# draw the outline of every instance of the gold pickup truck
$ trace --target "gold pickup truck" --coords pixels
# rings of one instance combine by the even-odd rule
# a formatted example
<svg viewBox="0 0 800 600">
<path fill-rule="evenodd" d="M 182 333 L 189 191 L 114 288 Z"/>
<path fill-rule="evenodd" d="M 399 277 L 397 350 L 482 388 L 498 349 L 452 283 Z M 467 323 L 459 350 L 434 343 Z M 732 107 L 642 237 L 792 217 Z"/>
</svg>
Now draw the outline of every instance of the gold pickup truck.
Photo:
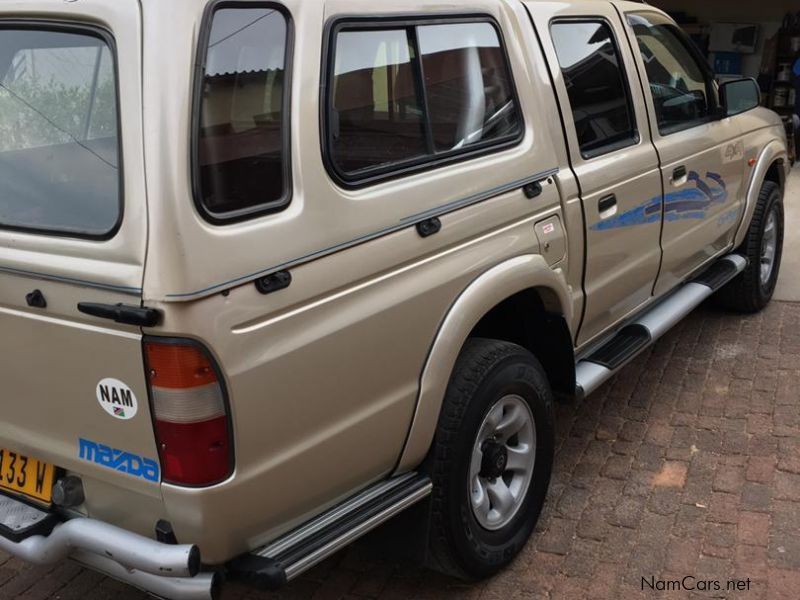
<svg viewBox="0 0 800 600">
<path fill-rule="evenodd" d="M 754 313 L 770 302 L 780 266 L 784 223 L 782 197 L 789 162 L 781 119 L 763 107 L 753 79 L 720 84 L 692 43 L 665 14 L 645 4 L 621 1 L 423 0 L 0 0 L 0 550 L 41 565 L 69 558 L 166 599 L 214 598 L 225 578 L 239 578 L 261 588 L 278 588 L 367 531 L 403 512 L 427 565 L 464 578 L 489 577 L 509 563 L 527 542 L 545 500 L 554 454 L 554 402 L 586 397 L 712 294 L 726 308 Z"/>
</svg>

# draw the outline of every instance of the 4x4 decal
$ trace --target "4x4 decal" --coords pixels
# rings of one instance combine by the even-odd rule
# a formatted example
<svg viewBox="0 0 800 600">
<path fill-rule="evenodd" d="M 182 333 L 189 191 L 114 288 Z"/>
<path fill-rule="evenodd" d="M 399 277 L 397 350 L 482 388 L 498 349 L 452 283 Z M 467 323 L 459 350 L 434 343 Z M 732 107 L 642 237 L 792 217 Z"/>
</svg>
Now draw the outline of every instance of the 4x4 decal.
<svg viewBox="0 0 800 600">
<path fill-rule="evenodd" d="M 158 482 L 160 478 L 160 469 L 157 461 L 145 458 L 132 453 L 117 449 L 85 439 L 79 438 L 79 458 L 92 463 L 150 481 Z"/>
</svg>

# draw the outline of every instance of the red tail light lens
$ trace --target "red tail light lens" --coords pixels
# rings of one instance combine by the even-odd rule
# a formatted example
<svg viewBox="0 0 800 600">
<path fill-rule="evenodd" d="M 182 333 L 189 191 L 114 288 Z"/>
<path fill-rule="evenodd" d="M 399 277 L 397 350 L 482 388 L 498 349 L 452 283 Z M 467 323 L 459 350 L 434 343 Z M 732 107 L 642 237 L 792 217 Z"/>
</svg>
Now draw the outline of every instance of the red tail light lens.
<svg viewBox="0 0 800 600">
<path fill-rule="evenodd" d="M 200 486 L 212 485 L 224 480 L 231 474 L 233 464 L 229 422 L 226 406 L 223 384 L 219 379 L 213 360 L 203 348 L 190 342 L 161 342 L 150 339 L 144 345 L 148 381 L 164 482 L 181 485 Z"/>
</svg>

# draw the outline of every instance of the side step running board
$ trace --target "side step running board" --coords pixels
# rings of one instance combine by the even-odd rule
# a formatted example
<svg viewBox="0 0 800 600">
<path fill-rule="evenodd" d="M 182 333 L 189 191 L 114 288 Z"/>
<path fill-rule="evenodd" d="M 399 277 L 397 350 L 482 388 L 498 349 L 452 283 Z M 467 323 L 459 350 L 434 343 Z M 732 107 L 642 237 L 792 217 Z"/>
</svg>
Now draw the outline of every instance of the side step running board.
<svg viewBox="0 0 800 600">
<path fill-rule="evenodd" d="M 629 325 L 619 331 L 615 337 L 587 357 L 579 361 L 576 367 L 577 387 L 577 397 L 583 400 L 645 349 L 661 337 L 710 296 L 741 273 L 747 267 L 747 259 L 737 254 L 731 254 L 718 261 L 697 278 L 683 286 Z"/>
<path fill-rule="evenodd" d="M 641 324 L 632 324 L 619 331 L 616 336 L 585 360 L 607 368 L 612 371 L 617 370 L 644 349 L 651 344 L 652 338 L 649 330 Z"/>
<path fill-rule="evenodd" d="M 348 500 L 266 546 L 234 560 L 230 565 L 230 571 L 233 576 L 261 589 L 276 590 L 342 548 L 426 497 L 432 492 L 432 481 L 426 476 L 415 473 L 410 473 L 375 485 Z"/>
</svg>

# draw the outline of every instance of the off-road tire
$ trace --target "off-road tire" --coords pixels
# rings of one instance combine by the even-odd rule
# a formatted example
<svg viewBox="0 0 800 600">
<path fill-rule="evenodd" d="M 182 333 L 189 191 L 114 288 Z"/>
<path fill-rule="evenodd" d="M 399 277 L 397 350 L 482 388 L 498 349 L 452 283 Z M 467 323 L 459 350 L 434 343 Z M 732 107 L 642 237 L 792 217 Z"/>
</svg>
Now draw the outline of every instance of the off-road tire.
<svg viewBox="0 0 800 600">
<path fill-rule="evenodd" d="M 784 213 L 781 187 L 775 183 L 769 181 L 764 183 L 761 189 L 751 224 L 746 237 L 738 252 L 748 259 L 748 265 L 743 272 L 718 292 L 716 296 L 717 304 L 726 309 L 744 313 L 757 313 L 768 305 L 774 293 L 780 269 L 784 235 Z M 765 285 L 761 280 L 761 256 L 762 242 L 769 215 L 774 209 L 777 213 L 777 247 L 771 276 Z"/>
<path fill-rule="evenodd" d="M 535 527 L 544 503 L 552 469 L 554 448 L 554 416 L 553 395 L 546 375 L 539 361 L 524 348 L 507 342 L 473 338 L 465 346 L 456 364 L 445 397 L 432 449 L 426 465 L 433 482 L 429 539 L 428 567 L 465 580 L 482 579 L 493 575 L 509 564 L 523 548 Z M 474 445 L 485 417 L 499 399 L 511 393 L 522 398 L 530 409 L 535 423 L 536 452 L 532 478 L 519 510 L 506 526 L 493 531 L 483 528 L 476 519 L 469 500 L 469 468 Z"/>
</svg>

